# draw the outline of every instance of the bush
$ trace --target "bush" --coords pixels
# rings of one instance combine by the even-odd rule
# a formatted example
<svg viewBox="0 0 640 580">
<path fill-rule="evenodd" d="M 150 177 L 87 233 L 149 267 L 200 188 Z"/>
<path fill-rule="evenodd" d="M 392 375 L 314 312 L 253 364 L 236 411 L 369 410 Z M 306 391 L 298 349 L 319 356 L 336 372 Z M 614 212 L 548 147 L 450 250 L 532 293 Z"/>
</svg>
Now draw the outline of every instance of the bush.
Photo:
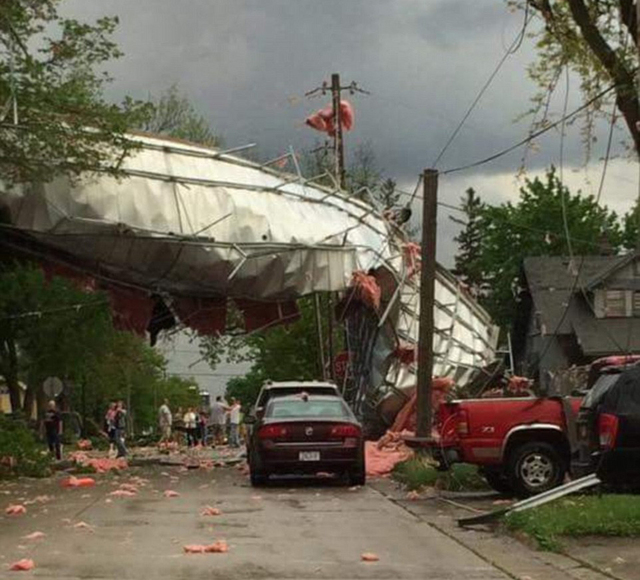
<svg viewBox="0 0 640 580">
<path fill-rule="evenodd" d="M 477 466 L 466 464 L 454 464 L 447 472 L 438 471 L 430 460 L 417 455 L 396 465 L 393 472 L 393 478 L 405 485 L 410 490 L 417 490 L 424 487 L 434 487 L 438 489 L 449 491 L 472 491 L 489 489 L 486 482 L 478 472 Z"/>
<path fill-rule="evenodd" d="M 0 478 L 22 475 L 32 477 L 45 477 L 51 473 L 50 467 L 51 459 L 43 445 L 38 442 L 33 431 L 21 420 L 8 418 L 0 413 Z"/>
</svg>

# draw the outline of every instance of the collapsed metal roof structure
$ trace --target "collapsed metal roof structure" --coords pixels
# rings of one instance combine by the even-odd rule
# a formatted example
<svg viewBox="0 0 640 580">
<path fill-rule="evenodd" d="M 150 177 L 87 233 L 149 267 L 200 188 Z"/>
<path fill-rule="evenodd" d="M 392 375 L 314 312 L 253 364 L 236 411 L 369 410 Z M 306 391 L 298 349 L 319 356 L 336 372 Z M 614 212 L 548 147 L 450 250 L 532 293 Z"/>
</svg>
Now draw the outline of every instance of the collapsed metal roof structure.
<svg viewBox="0 0 640 580">
<path fill-rule="evenodd" d="M 155 137 L 131 135 L 138 148 L 122 162 L 120 177 L 95 171 L 74 181 L 61 177 L 50 183 L 9 187 L 0 185 L 0 242 L 7 247 L 29 247 L 52 271 L 82 279 L 85 287 L 95 282 L 110 293 L 113 308 L 131 329 L 144 332 L 160 303 L 177 319 L 202 333 L 224 332 L 227 300 L 232 298 L 244 314 L 247 331 L 295 319 L 295 299 L 317 292 L 343 292 L 342 309 L 357 381 L 348 397 L 360 413 L 366 401 L 376 405 L 393 391 L 414 387 L 419 308 L 419 252 L 392 218 L 371 204 L 347 195 L 337 187 L 320 186 L 316 180 L 327 175 L 304 178 L 292 150 L 289 158 L 297 170 L 293 175 L 274 170 L 271 164 L 258 164 L 226 152 Z M 464 384 L 476 370 L 493 359 L 498 334 L 489 317 L 449 272 L 439 267 L 436 286 L 435 376 L 450 376 Z"/>
</svg>

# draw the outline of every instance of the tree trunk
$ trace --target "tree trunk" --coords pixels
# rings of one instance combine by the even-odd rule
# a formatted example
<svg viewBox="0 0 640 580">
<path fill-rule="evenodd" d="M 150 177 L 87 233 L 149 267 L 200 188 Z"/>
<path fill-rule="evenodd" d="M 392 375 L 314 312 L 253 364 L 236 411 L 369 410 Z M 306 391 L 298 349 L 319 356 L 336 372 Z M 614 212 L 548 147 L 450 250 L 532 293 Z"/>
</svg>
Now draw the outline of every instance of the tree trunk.
<svg viewBox="0 0 640 580">
<path fill-rule="evenodd" d="M 583 0 L 568 0 L 571 13 L 586 43 L 608 73 L 616 86 L 616 105 L 622 114 L 635 146 L 637 152 L 640 152 L 640 134 L 636 125 L 640 118 L 639 113 L 638 100 L 633 72 L 627 69 L 624 62 L 618 56 L 613 48 L 609 45 L 601 34 L 596 23 L 592 20 L 588 9 Z M 629 28 L 631 34 L 633 35 L 633 29 Z"/>
<path fill-rule="evenodd" d="M 18 360 L 16 347 L 13 338 L 4 338 L 0 344 L 1 349 L 0 353 L 2 362 L 2 373 L 5 379 L 9 394 L 12 412 L 17 412 L 21 409 L 20 388 L 18 377 Z"/>
</svg>

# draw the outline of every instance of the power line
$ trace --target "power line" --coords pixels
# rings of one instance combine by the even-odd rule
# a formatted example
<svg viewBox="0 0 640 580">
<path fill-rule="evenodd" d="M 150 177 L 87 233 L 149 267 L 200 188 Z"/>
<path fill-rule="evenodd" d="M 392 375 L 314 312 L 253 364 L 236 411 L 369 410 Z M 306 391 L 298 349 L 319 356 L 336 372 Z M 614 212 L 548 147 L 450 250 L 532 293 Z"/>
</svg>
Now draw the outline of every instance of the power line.
<svg viewBox="0 0 640 580">
<path fill-rule="evenodd" d="M 84 308 L 92 306 L 109 304 L 106 300 L 99 300 L 85 303 L 79 303 L 62 307 L 49 309 L 25 312 L 7 316 L 0 318 L 0 320 L 12 320 L 24 318 L 29 318 L 33 317 L 38 318 L 44 316 L 73 310 L 77 312 Z"/>
<path fill-rule="evenodd" d="M 475 108 L 478 104 L 493 81 L 509 56 L 513 55 L 520 47 L 524 39 L 527 26 L 529 22 L 529 3 L 527 2 L 525 10 L 523 25 L 521 30 L 515 38 L 509 48 L 504 54 L 491 74 L 470 106 L 453 132 L 433 164 L 432 167 L 436 167 L 461 130 L 463 126 Z"/>
<path fill-rule="evenodd" d="M 545 133 L 564 123 L 592 105 L 617 88 L 619 84 L 614 84 L 601 91 L 582 105 L 553 123 L 530 134 L 530 135 L 516 143 L 498 152 L 480 160 L 468 164 L 443 171 L 441 175 L 446 175 L 451 174 L 480 166 L 495 160 L 505 155 L 534 140 Z"/>
<path fill-rule="evenodd" d="M 537 228 L 508 220 L 502 222 L 515 228 L 542 234 L 563 235 L 563 232 L 557 232 L 546 229 Z M 466 215 L 467 213 L 464 208 L 447 203 L 439 201 L 438 205 L 452 211 L 458 212 Z M 595 247 L 599 247 L 599 243 L 596 241 L 573 237 L 572 236 L 572 241 Z M 397 190 L 401 195 L 408 196 L 413 196 L 410 193 L 399 190 Z M 416 199 L 423 200 L 422 196 L 416 196 Z"/>
</svg>

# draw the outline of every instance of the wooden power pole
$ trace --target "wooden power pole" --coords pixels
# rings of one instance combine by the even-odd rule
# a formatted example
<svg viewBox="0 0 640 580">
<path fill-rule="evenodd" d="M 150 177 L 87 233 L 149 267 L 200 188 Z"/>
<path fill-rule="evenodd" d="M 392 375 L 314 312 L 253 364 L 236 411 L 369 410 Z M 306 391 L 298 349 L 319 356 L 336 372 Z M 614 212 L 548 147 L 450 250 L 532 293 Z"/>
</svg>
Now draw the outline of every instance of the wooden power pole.
<svg viewBox="0 0 640 580">
<path fill-rule="evenodd" d="M 636 218 L 637 233 L 636 234 L 636 252 L 640 252 L 640 149 L 635 153 L 637 153 L 639 172 L 638 197 L 637 196 L 636 206 L 638 210 L 638 214 Z M 640 32 L 640 0 L 637 1 L 635 6 L 636 10 L 636 30 Z M 637 91 L 638 99 L 640 102 L 640 67 L 637 72 Z M 636 34 L 637 40 L 637 50 L 640 59 L 640 34 Z M 640 123 L 636 123 L 636 131 L 640 132 Z"/>
<path fill-rule="evenodd" d="M 417 415 L 416 438 L 427 438 L 431 437 L 432 411 L 432 392 L 434 319 L 436 260 L 438 171 L 434 169 L 426 169 L 423 174 L 423 186 L 424 190 L 423 205 L 421 261 L 420 302 L 417 390 Z"/>
<path fill-rule="evenodd" d="M 335 175 L 341 188 L 345 189 L 346 185 L 345 172 L 344 149 L 342 123 L 342 117 L 340 105 L 340 95 L 341 91 L 340 80 L 340 74 L 334 73 L 331 77 L 332 106 L 334 117 L 334 125 L 335 129 L 334 142 Z"/>
</svg>

